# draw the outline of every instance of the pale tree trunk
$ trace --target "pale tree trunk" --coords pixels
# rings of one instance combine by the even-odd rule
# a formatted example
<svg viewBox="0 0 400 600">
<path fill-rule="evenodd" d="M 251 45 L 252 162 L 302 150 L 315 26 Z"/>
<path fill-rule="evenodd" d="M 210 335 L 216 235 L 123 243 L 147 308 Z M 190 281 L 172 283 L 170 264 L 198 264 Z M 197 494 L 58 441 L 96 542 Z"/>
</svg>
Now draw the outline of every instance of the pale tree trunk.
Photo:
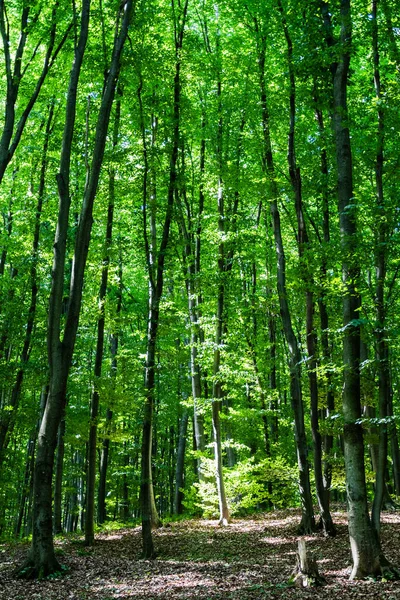
<svg viewBox="0 0 400 600">
<path fill-rule="evenodd" d="M 397 571 L 389 565 L 382 553 L 378 537 L 369 517 L 365 477 L 363 433 L 361 423 L 360 374 L 360 314 L 361 300 L 358 288 L 359 272 L 359 264 L 357 260 L 357 214 L 353 188 L 352 156 L 348 123 L 347 93 L 352 27 L 350 8 L 350 0 L 341 0 L 340 15 L 341 30 L 337 65 L 335 69 L 333 83 L 333 124 L 335 136 L 338 185 L 338 204 L 343 258 L 342 269 L 342 276 L 344 288 L 343 299 L 344 338 L 343 345 L 344 377 L 343 398 L 344 432 L 344 445 L 349 532 L 353 566 L 350 578 L 357 579 L 389 573 L 392 577 L 398 575 Z"/>
<path fill-rule="evenodd" d="M 263 168 L 268 178 L 270 195 L 270 207 L 275 243 L 277 262 L 277 287 L 283 328 L 289 351 L 290 387 L 291 404 L 294 415 L 294 429 L 299 471 L 299 488 L 302 510 L 302 517 L 299 529 L 302 533 L 309 533 L 315 531 L 315 521 L 310 483 L 308 453 L 304 421 L 304 410 L 301 387 L 301 356 L 296 337 L 293 330 L 286 288 L 286 263 L 282 238 L 278 205 L 278 195 L 270 134 L 265 75 L 266 44 L 267 44 L 265 32 L 260 30 L 260 23 L 255 16 L 254 21 L 257 39 L 260 88 L 263 136 Z"/>
<path fill-rule="evenodd" d="M 113 54 L 103 93 L 96 129 L 91 169 L 84 195 L 78 229 L 76 236 L 68 307 L 64 333 L 60 336 L 65 270 L 66 245 L 70 203 L 70 162 L 72 150 L 72 138 L 75 122 L 77 89 L 88 33 L 90 0 L 84 0 L 82 7 L 81 27 L 70 77 L 64 134 L 59 172 L 57 179 L 60 202 L 54 248 L 53 271 L 47 334 L 49 367 L 49 393 L 39 433 L 35 467 L 33 509 L 33 531 L 32 544 L 27 563 L 21 569 L 20 576 L 27 578 L 37 577 L 42 578 L 52 573 L 60 571 L 60 565 L 55 557 L 52 528 L 52 480 L 57 433 L 65 405 L 68 376 L 72 359 L 79 319 L 85 268 L 91 235 L 93 205 L 96 194 L 104 152 L 109 119 L 120 65 L 120 58 L 128 30 L 133 0 L 128 0 L 118 11 L 119 26 L 115 36 Z"/>
<path fill-rule="evenodd" d="M 212 407 L 212 420 L 215 468 L 219 508 L 219 525 L 226 525 L 230 522 L 230 517 L 225 488 L 223 473 L 221 424 L 220 417 L 224 395 L 221 377 L 221 349 L 226 331 L 225 297 L 226 293 L 227 276 L 232 267 L 232 253 L 227 251 L 225 242 L 226 228 L 226 218 L 223 173 L 223 150 L 222 146 L 223 138 L 222 93 L 221 70 L 222 72 L 220 42 L 220 33 L 218 29 L 216 41 L 216 59 L 218 63 L 217 80 L 217 90 L 218 112 L 216 154 L 218 166 L 218 185 L 217 196 L 219 241 L 218 248 L 218 273 L 216 323 L 214 343 L 213 378 Z M 236 205 L 232 213 L 236 214 L 238 197 L 235 201 Z"/>
<path fill-rule="evenodd" d="M 199 320 L 201 316 L 200 306 L 202 301 L 200 289 L 201 241 L 201 222 L 204 204 L 203 180 L 205 157 L 205 140 L 202 138 L 200 148 L 200 169 L 201 177 L 198 209 L 195 220 L 193 214 L 194 210 L 188 201 L 185 184 L 182 187 L 181 194 L 176 193 L 176 198 L 180 211 L 182 236 L 184 241 L 183 261 L 185 272 L 185 280 L 188 302 L 188 309 L 190 324 L 190 374 L 193 403 L 195 446 L 196 451 L 203 452 L 205 448 L 204 435 L 204 419 L 200 404 L 202 391 L 200 366 L 198 359 L 198 345 L 201 340 L 201 330 Z M 196 463 L 197 473 L 199 480 L 203 479 L 202 457 L 198 455 Z M 182 147 L 181 179 L 185 179 L 184 147 Z M 203 115 L 202 122 L 202 129 L 205 123 Z M 182 196 L 184 207 L 181 202 Z"/>
<path fill-rule="evenodd" d="M 202 138 L 200 144 L 200 170 L 199 201 L 197 213 L 195 219 L 185 196 L 186 216 L 186 227 L 183 221 L 182 226 L 185 242 L 186 282 L 189 316 L 191 329 L 190 336 L 190 357 L 191 383 L 193 402 L 194 428 L 196 451 L 201 453 L 205 451 L 204 428 L 204 418 L 201 407 L 202 390 L 200 365 L 198 359 L 198 346 L 202 338 L 200 326 L 201 311 L 200 307 L 202 300 L 200 286 L 201 264 L 201 242 L 202 220 L 204 205 L 204 182 L 206 142 L 204 133 L 206 121 L 203 113 L 201 122 Z M 200 482 L 204 477 L 201 456 L 197 456 L 197 472 Z M 194 234 L 188 233 L 194 228 Z"/>
<path fill-rule="evenodd" d="M 221 282 L 218 287 L 217 311 L 216 318 L 217 322 L 215 338 L 214 342 L 215 346 L 214 354 L 213 375 L 214 375 L 212 409 L 212 422 L 214 441 L 214 452 L 217 488 L 219 505 L 219 525 L 228 525 L 230 518 L 223 477 L 220 414 L 223 394 L 222 389 L 220 370 L 220 365 L 221 353 L 220 348 L 222 341 L 224 302 L 225 286 Z M 220 267 L 220 276 L 224 274 Z"/>
</svg>

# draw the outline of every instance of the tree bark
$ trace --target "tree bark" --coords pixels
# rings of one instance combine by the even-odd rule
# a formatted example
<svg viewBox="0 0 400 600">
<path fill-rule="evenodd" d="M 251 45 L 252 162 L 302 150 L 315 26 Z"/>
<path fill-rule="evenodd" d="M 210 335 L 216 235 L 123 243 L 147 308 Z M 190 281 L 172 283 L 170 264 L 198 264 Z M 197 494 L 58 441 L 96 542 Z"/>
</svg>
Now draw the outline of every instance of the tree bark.
<svg viewBox="0 0 400 600">
<path fill-rule="evenodd" d="M 184 464 L 186 444 L 187 428 L 189 415 L 186 409 L 181 416 L 180 423 L 178 445 L 176 460 L 175 485 L 174 502 L 174 514 L 178 515 L 182 514 L 183 510 L 182 502 L 183 498 L 183 493 L 181 490 L 184 486 Z"/>
<path fill-rule="evenodd" d="M 284 34 L 287 42 L 290 92 L 289 107 L 290 123 L 288 141 L 288 160 L 289 174 L 295 200 L 295 205 L 298 227 L 298 233 L 297 237 L 300 262 L 300 271 L 306 290 L 305 296 L 306 312 L 306 333 L 308 360 L 307 364 L 310 392 L 311 426 L 314 448 L 314 473 L 317 498 L 320 511 L 322 526 L 325 535 L 335 535 L 335 529 L 330 512 L 326 493 L 323 482 L 322 461 L 322 441 L 319 428 L 318 405 L 318 391 L 316 345 L 316 336 L 314 324 L 314 283 L 313 276 L 308 263 L 309 258 L 305 253 L 311 250 L 311 246 L 306 224 L 303 204 L 301 172 L 296 160 L 296 132 L 295 128 L 296 114 L 296 86 L 293 62 L 293 46 L 281 0 L 278 0 L 278 8 L 281 15 Z"/>
<path fill-rule="evenodd" d="M 259 21 L 255 16 L 254 21 L 257 36 L 260 92 L 260 100 L 262 116 L 263 138 L 263 169 L 267 176 L 270 188 L 270 207 L 277 260 L 277 287 L 282 323 L 289 350 L 290 390 L 292 408 L 294 415 L 294 422 L 295 438 L 299 471 L 299 490 L 302 508 L 302 517 L 299 531 L 306 533 L 315 531 L 315 523 L 310 483 L 308 453 L 304 422 L 304 411 L 301 387 L 301 357 L 296 337 L 293 330 L 286 288 L 286 263 L 280 225 L 280 217 L 277 200 L 278 195 L 270 134 L 265 75 L 266 46 L 267 42 L 265 33 L 261 30 Z"/>
<path fill-rule="evenodd" d="M 341 34 L 337 56 L 338 60 L 333 79 L 333 98 L 334 102 L 333 123 L 335 138 L 338 185 L 338 201 L 342 251 L 343 255 L 342 278 L 344 287 L 343 302 L 344 339 L 343 344 L 344 377 L 343 400 L 344 428 L 344 444 L 349 531 L 353 565 L 350 579 L 358 579 L 390 572 L 391 578 L 398 575 L 395 569 L 391 568 L 381 551 L 379 540 L 371 523 L 368 510 L 365 476 L 363 432 L 360 422 L 361 416 L 360 383 L 360 326 L 359 313 L 361 306 L 361 299 L 358 287 L 359 269 L 357 258 L 357 208 L 353 190 L 352 156 L 348 121 L 347 98 L 347 90 L 350 60 L 352 25 L 350 9 L 350 0 L 341 0 L 340 13 Z"/>
<path fill-rule="evenodd" d="M 65 415 L 65 411 L 59 426 L 57 438 L 57 450 L 55 474 L 54 493 L 54 524 L 53 526 L 54 534 L 59 534 L 63 532 L 62 521 L 62 491 L 63 469 L 65 449 L 64 439 L 66 426 Z"/>
<path fill-rule="evenodd" d="M 97 424 L 100 400 L 98 387 L 98 383 L 101 376 L 104 350 L 105 315 L 105 304 L 108 282 L 108 277 L 112 239 L 115 196 L 115 170 L 112 166 L 109 176 L 109 197 L 102 272 L 99 293 L 99 315 L 97 323 L 97 337 L 94 372 L 94 380 L 90 411 L 90 425 L 88 455 L 88 464 L 86 496 L 85 541 L 85 545 L 90 546 L 94 543 L 95 492 L 97 448 Z M 114 153 L 118 144 L 118 140 L 121 104 L 120 95 L 116 104 L 116 112 L 114 125 L 112 147 Z"/>
<path fill-rule="evenodd" d="M 54 246 L 54 255 L 47 338 L 50 379 L 49 384 L 49 394 L 40 429 L 35 466 L 33 510 L 33 533 L 32 544 L 27 562 L 20 571 L 20 576 L 27 578 L 43 578 L 61 569 L 54 552 L 52 528 L 52 479 L 57 432 L 65 404 L 68 377 L 75 343 L 81 305 L 84 274 L 91 233 L 93 205 L 97 189 L 104 152 L 109 119 L 120 65 L 120 58 L 128 30 L 133 0 L 128 0 L 121 8 L 121 25 L 115 36 L 113 54 L 102 98 L 96 129 L 90 176 L 85 190 L 75 245 L 68 307 L 63 336 L 60 340 L 60 330 L 63 301 L 66 243 L 70 203 L 69 183 L 72 140 L 76 111 L 77 87 L 88 34 L 90 0 L 84 0 L 82 6 L 81 27 L 69 84 L 64 134 L 59 173 L 57 177 L 60 201 L 57 227 Z"/>
<path fill-rule="evenodd" d="M 4 0 L 0 0 L 0 33 L 3 43 L 3 47 L 7 88 L 5 106 L 5 113 L 3 130 L 0 139 L 0 185 L 3 179 L 6 169 L 13 157 L 18 146 L 27 121 L 51 67 L 64 44 L 72 27 L 71 23 L 55 49 L 55 42 L 57 27 L 57 14 L 58 2 L 55 2 L 52 11 L 51 24 L 49 34 L 49 40 L 42 69 L 31 94 L 17 123 L 16 122 L 16 106 L 18 105 L 19 89 L 25 73 L 22 69 L 22 62 L 28 36 L 33 26 L 37 24 L 40 12 L 33 14 L 33 8 L 28 5 L 23 7 L 21 15 L 21 25 L 18 45 L 15 51 L 14 66 L 12 64 L 12 48 Z"/>
<path fill-rule="evenodd" d="M 375 178 L 377 221 L 375 260 L 376 266 L 376 288 L 375 299 L 376 321 L 375 333 L 376 345 L 376 358 L 378 374 L 378 400 L 380 422 L 379 429 L 379 443 L 377 461 L 375 468 L 375 492 L 371 517 L 373 526 L 378 537 L 380 536 L 380 518 L 386 487 L 385 479 L 387 462 L 388 440 L 386 420 L 387 420 L 390 388 L 389 351 L 387 339 L 386 322 L 385 286 L 387 266 L 386 254 L 388 231 L 383 181 L 384 153 L 384 111 L 382 105 L 382 98 L 378 36 L 378 0 L 372 0 L 371 14 L 372 36 L 372 47 L 374 70 L 374 85 L 377 104 L 378 129 L 377 134 L 377 146 L 375 162 Z"/>
<path fill-rule="evenodd" d="M 154 501 L 151 460 L 152 454 L 152 438 L 153 416 L 155 401 L 155 362 L 157 338 L 159 322 L 159 308 L 163 289 L 165 257 L 168 245 L 176 188 L 178 151 L 179 152 L 181 96 L 181 55 L 187 12 L 188 0 L 181 8 L 180 20 L 175 13 L 174 25 L 175 37 L 175 69 L 174 84 L 172 149 L 170 158 L 169 179 L 167 198 L 167 204 L 160 246 L 155 260 L 156 249 L 153 240 L 150 246 L 148 239 L 146 217 L 147 193 L 146 189 L 147 177 L 147 159 L 143 119 L 141 128 L 144 142 L 145 175 L 143 189 L 144 215 L 144 232 L 149 279 L 147 346 L 145 366 L 145 398 L 143 422 L 141 470 L 141 498 L 143 557 L 149 559 L 155 558 L 155 553 L 151 530 L 153 525 L 159 521 Z M 139 87 L 139 100 L 141 113 L 143 116 L 140 93 Z"/>
<path fill-rule="evenodd" d="M 320 318 L 321 340 L 322 357 L 326 372 L 326 407 L 321 411 L 324 419 L 328 418 L 333 413 L 335 406 L 332 377 L 330 366 L 331 360 L 331 354 L 329 335 L 329 318 L 326 295 L 327 276 L 328 270 L 327 252 L 330 242 L 330 219 L 328 183 L 329 173 L 326 146 L 326 135 L 322 110 L 319 104 L 319 96 L 316 82 L 314 80 L 314 91 L 315 113 L 318 124 L 319 133 L 323 142 L 323 146 L 321 150 L 320 165 L 321 175 L 322 219 L 323 239 L 321 272 L 321 286 L 320 286 L 318 303 Z M 323 463 L 323 483 L 326 502 L 329 508 L 330 496 L 330 489 L 332 477 L 331 459 L 330 455 L 333 447 L 333 436 L 329 431 L 322 437 Z"/>
<path fill-rule="evenodd" d="M 32 341 L 32 336 L 35 320 L 38 291 L 38 286 L 37 265 L 39 258 L 40 225 L 45 189 L 45 182 L 46 178 L 48 146 L 53 124 L 54 105 L 51 103 L 46 124 L 42 155 L 41 160 L 39 183 L 34 224 L 34 232 L 32 246 L 32 259 L 30 271 L 30 285 L 31 293 L 30 302 L 25 329 L 24 341 L 20 358 L 21 365 L 17 372 L 14 384 L 10 393 L 7 404 L 12 410 L 8 410 L 0 416 L 0 470 L 4 460 L 4 456 L 10 437 L 14 428 L 25 371 L 30 357 Z"/>
<path fill-rule="evenodd" d="M 107 475 L 109 457 L 110 437 L 113 412 L 109 405 L 106 412 L 106 416 L 105 435 L 103 439 L 100 460 L 98 496 L 98 510 L 97 519 L 99 524 L 104 523 L 107 517 L 106 506 L 106 497 Z M 117 321 L 117 330 L 111 334 L 110 341 L 111 365 L 111 379 L 115 382 L 117 374 L 117 358 L 119 343 L 119 325 Z M 118 322 L 122 308 L 122 258 L 120 257 L 118 276 L 118 283 L 116 303 L 116 317 Z"/>
</svg>

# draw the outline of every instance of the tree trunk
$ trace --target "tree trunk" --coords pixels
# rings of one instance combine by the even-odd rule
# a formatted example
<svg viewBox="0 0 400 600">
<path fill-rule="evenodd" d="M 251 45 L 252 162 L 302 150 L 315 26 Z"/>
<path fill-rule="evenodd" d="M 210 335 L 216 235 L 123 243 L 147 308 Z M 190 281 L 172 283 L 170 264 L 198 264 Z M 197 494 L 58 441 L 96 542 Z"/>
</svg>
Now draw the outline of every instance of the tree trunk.
<svg viewBox="0 0 400 600">
<path fill-rule="evenodd" d="M 393 470 L 394 490 L 397 497 L 400 497 L 400 453 L 396 423 L 394 422 L 391 427 L 390 435 L 391 443 L 391 452 L 392 456 Z M 393 417 L 393 391 L 390 383 L 390 388 L 388 410 L 388 415 Z"/>
<path fill-rule="evenodd" d="M 185 410 L 182 415 L 180 422 L 178 446 L 177 452 L 176 463 L 175 483 L 174 506 L 174 514 L 178 515 L 182 514 L 183 510 L 182 501 L 184 496 L 181 490 L 184 486 L 184 465 L 188 419 L 189 415 L 187 410 Z"/>
<path fill-rule="evenodd" d="M 31 297 L 25 329 L 24 342 L 20 358 L 21 366 L 18 370 L 13 387 L 8 400 L 8 406 L 12 408 L 1 415 L 0 424 L 0 470 L 3 463 L 6 449 L 15 424 L 25 370 L 29 360 L 36 312 L 38 289 L 37 264 L 39 256 L 40 225 L 45 189 L 45 182 L 47 166 L 47 154 L 50 135 L 52 130 L 53 122 L 54 107 L 51 103 L 48 118 L 46 124 L 42 156 L 41 161 L 39 183 L 34 224 L 34 232 L 32 246 L 32 261 L 30 271 L 30 279 Z M 5 260 L 3 251 L 2 259 Z"/>
<path fill-rule="evenodd" d="M 266 39 L 265 33 L 261 31 L 259 21 L 255 19 L 256 32 L 258 39 L 258 57 L 263 134 L 263 169 L 267 176 L 270 187 L 270 209 L 274 235 L 277 260 L 277 287 L 282 323 L 289 350 L 290 389 L 292 409 L 294 414 L 294 422 L 295 438 L 299 471 L 299 489 L 302 508 L 302 517 L 299 530 L 304 533 L 312 533 L 315 528 L 315 522 L 309 475 L 309 467 L 307 443 L 304 422 L 304 411 L 301 388 L 301 357 L 296 337 L 293 330 L 286 289 L 286 263 L 280 225 L 280 217 L 277 200 L 278 195 L 270 134 L 265 77 Z"/>
<path fill-rule="evenodd" d="M 350 8 L 350 0 L 341 0 L 340 16 L 341 30 L 337 65 L 334 73 L 333 86 L 333 96 L 334 102 L 333 123 L 335 136 L 338 183 L 338 200 L 342 250 L 343 254 L 342 277 L 344 287 L 343 304 L 344 337 L 343 346 L 344 375 L 343 402 L 344 426 L 344 444 L 349 531 L 353 565 L 350 579 L 356 579 L 380 575 L 389 571 L 392 577 L 398 574 L 388 564 L 381 551 L 378 537 L 371 523 L 368 510 L 365 476 L 363 432 L 360 422 L 361 416 L 360 383 L 360 328 L 359 313 L 361 305 L 360 293 L 358 288 L 359 270 L 357 255 L 357 230 L 356 207 L 353 189 L 352 157 L 348 122 L 347 99 L 347 84 L 350 61 L 350 54 L 352 27 Z"/>
<path fill-rule="evenodd" d="M 20 576 L 27 578 L 37 577 L 42 578 L 61 569 L 54 553 L 52 526 L 52 480 L 57 433 L 65 403 L 68 376 L 74 348 L 79 319 L 85 268 L 91 235 L 93 205 L 97 189 L 106 140 L 109 118 L 119 71 L 121 54 L 128 30 L 133 0 L 128 0 L 121 8 L 123 14 L 120 29 L 115 37 L 113 55 L 103 93 L 96 129 L 91 171 L 86 186 L 75 244 L 69 300 L 64 333 L 60 340 L 61 318 L 63 303 L 66 245 L 70 203 L 69 180 L 72 143 L 78 82 L 88 34 L 90 0 L 84 0 L 82 7 L 81 27 L 69 84 L 65 125 L 59 172 L 57 179 L 60 201 L 57 227 L 54 248 L 53 275 L 51 287 L 47 338 L 50 379 L 49 394 L 39 433 L 35 468 L 33 506 L 33 534 L 31 550 L 26 565 L 20 570 Z"/>
<path fill-rule="evenodd" d="M 226 233 L 223 182 L 222 175 L 223 165 L 222 142 L 223 126 L 221 92 L 222 88 L 221 77 L 221 68 L 219 64 L 217 78 L 218 117 L 217 130 L 217 138 L 216 153 L 218 165 L 218 189 L 217 194 L 219 239 L 218 252 L 218 284 L 216 318 L 216 327 L 214 343 L 213 378 L 212 409 L 212 422 L 214 449 L 215 468 L 219 508 L 219 525 L 225 525 L 229 524 L 230 516 L 227 501 L 223 476 L 222 449 L 220 414 L 222 407 L 223 391 L 222 387 L 220 366 L 221 358 L 221 347 L 223 343 L 223 335 L 225 327 L 225 305 L 226 267 L 226 252 L 224 238 Z M 221 60 L 219 44 L 220 32 L 217 30 L 216 56 L 218 64 Z"/>
<path fill-rule="evenodd" d="M 66 426 L 65 415 L 65 411 L 58 429 L 57 444 L 57 451 L 54 488 L 54 522 L 53 526 L 54 534 L 58 534 L 62 533 L 62 490 L 63 468 L 65 448 L 64 439 Z"/>
<path fill-rule="evenodd" d="M 371 20 L 372 28 L 372 46 L 374 69 L 374 83 L 377 106 L 378 119 L 377 148 L 375 162 L 375 177 L 377 216 L 376 220 L 377 224 L 375 261 L 376 265 L 376 291 L 375 298 L 376 320 L 375 336 L 376 340 L 376 357 L 378 376 L 379 420 L 379 444 L 377 460 L 375 471 L 375 492 L 372 510 L 372 524 L 379 538 L 380 532 L 380 518 L 386 487 L 385 479 L 387 462 L 388 440 L 386 418 L 387 420 L 390 389 L 389 350 L 387 341 L 385 292 L 387 237 L 387 221 L 383 183 L 384 149 L 384 111 L 382 105 L 382 96 L 380 74 L 380 58 L 379 58 L 377 9 L 379 0 L 372 0 Z"/>
<path fill-rule="evenodd" d="M 167 205 L 160 246 L 156 255 L 155 241 L 153 236 L 155 232 L 155 217 L 151 218 L 152 232 L 151 245 L 148 239 L 146 218 L 147 196 L 147 153 L 140 91 L 141 85 L 138 91 L 141 119 L 145 166 L 145 173 L 143 185 L 144 219 L 144 233 L 149 280 L 147 347 L 145 369 L 145 400 L 143 422 L 141 471 L 141 500 L 142 522 L 143 557 L 149 559 L 154 558 L 155 554 L 151 531 L 152 527 L 159 521 L 155 506 L 153 489 L 151 461 L 152 451 L 152 436 L 153 416 L 155 400 L 155 358 L 158 328 L 159 324 L 159 308 L 163 289 L 165 256 L 168 245 L 176 188 L 178 151 L 179 151 L 180 123 L 181 83 L 180 75 L 181 69 L 180 55 L 182 49 L 188 2 L 187 0 L 181 8 L 180 19 L 175 15 L 174 25 L 175 35 L 175 63 L 172 148 L 170 162 L 168 191 L 167 196 Z"/>
<path fill-rule="evenodd" d="M 106 508 L 106 496 L 107 474 L 109 458 L 109 453 L 111 429 L 111 425 L 113 417 L 113 411 L 108 406 L 106 413 L 105 435 L 103 439 L 100 460 L 98 496 L 98 514 L 97 518 L 99 524 L 104 523 L 107 517 Z M 112 333 L 110 337 L 111 369 L 111 379 L 115 382 L 117 374 L 117 358 L 119 343 L 119 335 L 118 331 L 119 325 L 117 324 L 117 331 Z M 118 275 L 118 282 L 116 304 L 116 315 L 117 323 L 121 313 L 122 307 L 122 276 L 122 259 L 120 255 Z"/>
<path fill-rule="evenodd" d="M 327 261 L 327 249 L 330 243 L 330 226 L 329 193 L 328 183 L 329 175 L 328 163 L 326 147 L 326 136 L 323 115 L 322 111 L 319 105 L 319 95 L 316 83 L 314 80 L 314 91 L 315 113 L 319 131 L 322 140 L 324 140 L 324 145 L 321 151 L 320 165 L 322 183 L 321 184 L 323 232 L 322 265 L 321 266 L 321 282 L 318 303 L 320 318 L 321 340 L 321 344 L 323 364 L 326 370 L 326 407 L 321 412 L 325 419 L 331 415 L 335 409 L 332 375 L 330 367 L 331 359 L 331 352 L 329 342 L 329 318 L 326 300 L 326 291 L 328 266 Z M 323 463 L 323 486 L 327 505 L 329 508 L 330 496 L 330 489 L 332 476 L 331 459 L 330 455 L 333 447 L 333 435 L 328 432 L 322 437 Z"/>
<path fill-rule="evenodd" d="M 281 14 L 283 28 L 287 44 L 290 90 L 289 108 L 290 122 L 288 142 L 288 158 L 289 174 L 293 190 L 298 227 L 298 243 L 301 275 L 306 289 L 305 299 L 306 309 L 306 333 L 308 360 L 307 365 L 310 391 L 311 423 L 312 434 L 314 445 L 314 473 L 316 490 L 322 525 L 325 535 L 334 535 L 335 531 L 328 504 L 323 482 L 322 461 L 322 441 L 319 428 L 318 407 L 318 388 L 316 350 L 316 335 L 314 325 L 314 282 L 312 273 L 308 264 L 308 257 L 305 252 L 312 250 L 308 234 L 303 207 L 302 184 L 300 169 L 297 164 L 295 136 L 296 106 L 296 86 L 293 62 L 293 48 L 281 0 L 278 0 L 278 7 Z"/>
<path fill-rule="evenodd" d="M 107 520 L 106 501 L 107 475 L 109 458 L 110 434 L 110 429 L 113 416 L 113 412 L 107 407 L 106 417 L 105 436 L 103 439 L 100 460 L 99 475 L 98 498 L 98 505 L 97 520 L 99 524 L 103 524 Z"/>
<path fill-rule="evenodd" d="M 107 291 L 113 224 L 115 197 L 115 168 L 112 168 L 109 175 L 109 195 L 105 241 L 105 250 L 103 258 L 103 263 L 101 281 L 99 292 L 99 317 L 97 323 L 97 339 L 94 372 L 94 381 L 90 411 L 90 424 L 88 458 L 88 466 L 86 496 L 85 543 L 88 547 L 94 544 L 95 491 L 97 448 L 97 424 L 99 409 L 99 399 L 98 383 L 101 376 L 104 350 L 105 310 L 105 303 Z M 112 147 L 114 153 L 118 144 L 119 125 L 121 106 L 121 99 L 119 95 L 116 107 Z"/>
<path fill-rule="evenodd" d="M 26 73 L 22 68 L 27 39 L 37 21 L 30 16 L 31 6 L 27 5 L 23 7 L 21 17 L 21 27 L 18 45 L 15 51 L 13 67 L 11 57 L 13 52 L 4 0 L 0 0 L 0 34 L 2 39 L 6 70 L 5 76 L 7 87 L 4 117 L 4 125 L 0 139 L 0 185 L 7 167 L 11 161 L 20 142 L 26 123 L 39 95 L 44 82 L 58 54 L 61 50 L 72 27 L 72 23 L 67 29 L 57 47 L 54 49 L 57 26 L 57 11 L 58 5 L 56 1 L 52 12 L 50 33 L 43 66 L 35 84 L 34 88 L 23 109 L 16 124 L 16 105 L 21 110 L 19 95 L 20 85 Z"/>
</svg>

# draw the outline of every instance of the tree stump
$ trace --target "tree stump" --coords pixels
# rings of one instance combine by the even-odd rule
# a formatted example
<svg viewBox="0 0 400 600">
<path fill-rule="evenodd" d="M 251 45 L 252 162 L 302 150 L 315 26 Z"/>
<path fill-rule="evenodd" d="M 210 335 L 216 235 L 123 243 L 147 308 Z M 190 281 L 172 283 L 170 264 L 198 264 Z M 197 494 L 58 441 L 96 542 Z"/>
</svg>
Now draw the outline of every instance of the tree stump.
<svg viewBox="0 0 400 600">
<path fill-rule="evenodd" d="M 306 542 L 303 540 L 299 540 L 298 545 L 298 549 L 296 559 L 296 566 L 292 573 L 290 580 L 295 586 L 300 588 L 307 587 L 316 587 L 327 584 L 325 578 L 319 574 L 317 563 L 315 558 L 311 552 L 306 550 Z"/>
</svg>

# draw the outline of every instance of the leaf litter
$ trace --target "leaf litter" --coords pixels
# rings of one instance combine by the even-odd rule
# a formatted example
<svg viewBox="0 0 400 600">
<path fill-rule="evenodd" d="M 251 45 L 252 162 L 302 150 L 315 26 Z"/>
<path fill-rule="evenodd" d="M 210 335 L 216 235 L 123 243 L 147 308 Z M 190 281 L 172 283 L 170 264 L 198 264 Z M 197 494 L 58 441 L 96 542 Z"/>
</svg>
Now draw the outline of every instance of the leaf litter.
<svg viewBox="0 0 400 600">
<path fill-rule="evenodd" d="M 85 548 L 80 538 L 65 537 L 56 539 L 56 551 L 59 559 L 69 570 L 66 575 L 42 581 L 23 581 L 15 578 L 15 569 L 23 562 L 28 547 L 23 544 L 4 544 L 0 549 L 0 600 L 195 600 L 239 600 L 312 598 L 362 600 L 400 600 L 400 582 L 380 581 L 373 580 L 350 582 L 351 559 L 345 513 L 339 510 L 332 513 L 338 532 L 336 538 L 325 538 L 320 534 L 305 536 L 307 546 L 315 555 L 320 573 L 326 577 L 327 585 L 322 588 L 300 590 L 289 586 L 288 581 L 295 564 L 298 536 L 295 530 L 300 520 L 299 511 L 287 510 L 261 514 L 248 518 L 234 520 L 228 527 L 219 527 L 215 521 L 193 520 L 174 522 L 153 532 L 157 558 L 153 561 L 141 560 L 141 531 L 139 527 L 97 535 L 94 548 Z M 400 567 L 400 514 L 385 512 L 382 519 L 382 544 L 385 555 L 394 564 Z"/>
</svg>

